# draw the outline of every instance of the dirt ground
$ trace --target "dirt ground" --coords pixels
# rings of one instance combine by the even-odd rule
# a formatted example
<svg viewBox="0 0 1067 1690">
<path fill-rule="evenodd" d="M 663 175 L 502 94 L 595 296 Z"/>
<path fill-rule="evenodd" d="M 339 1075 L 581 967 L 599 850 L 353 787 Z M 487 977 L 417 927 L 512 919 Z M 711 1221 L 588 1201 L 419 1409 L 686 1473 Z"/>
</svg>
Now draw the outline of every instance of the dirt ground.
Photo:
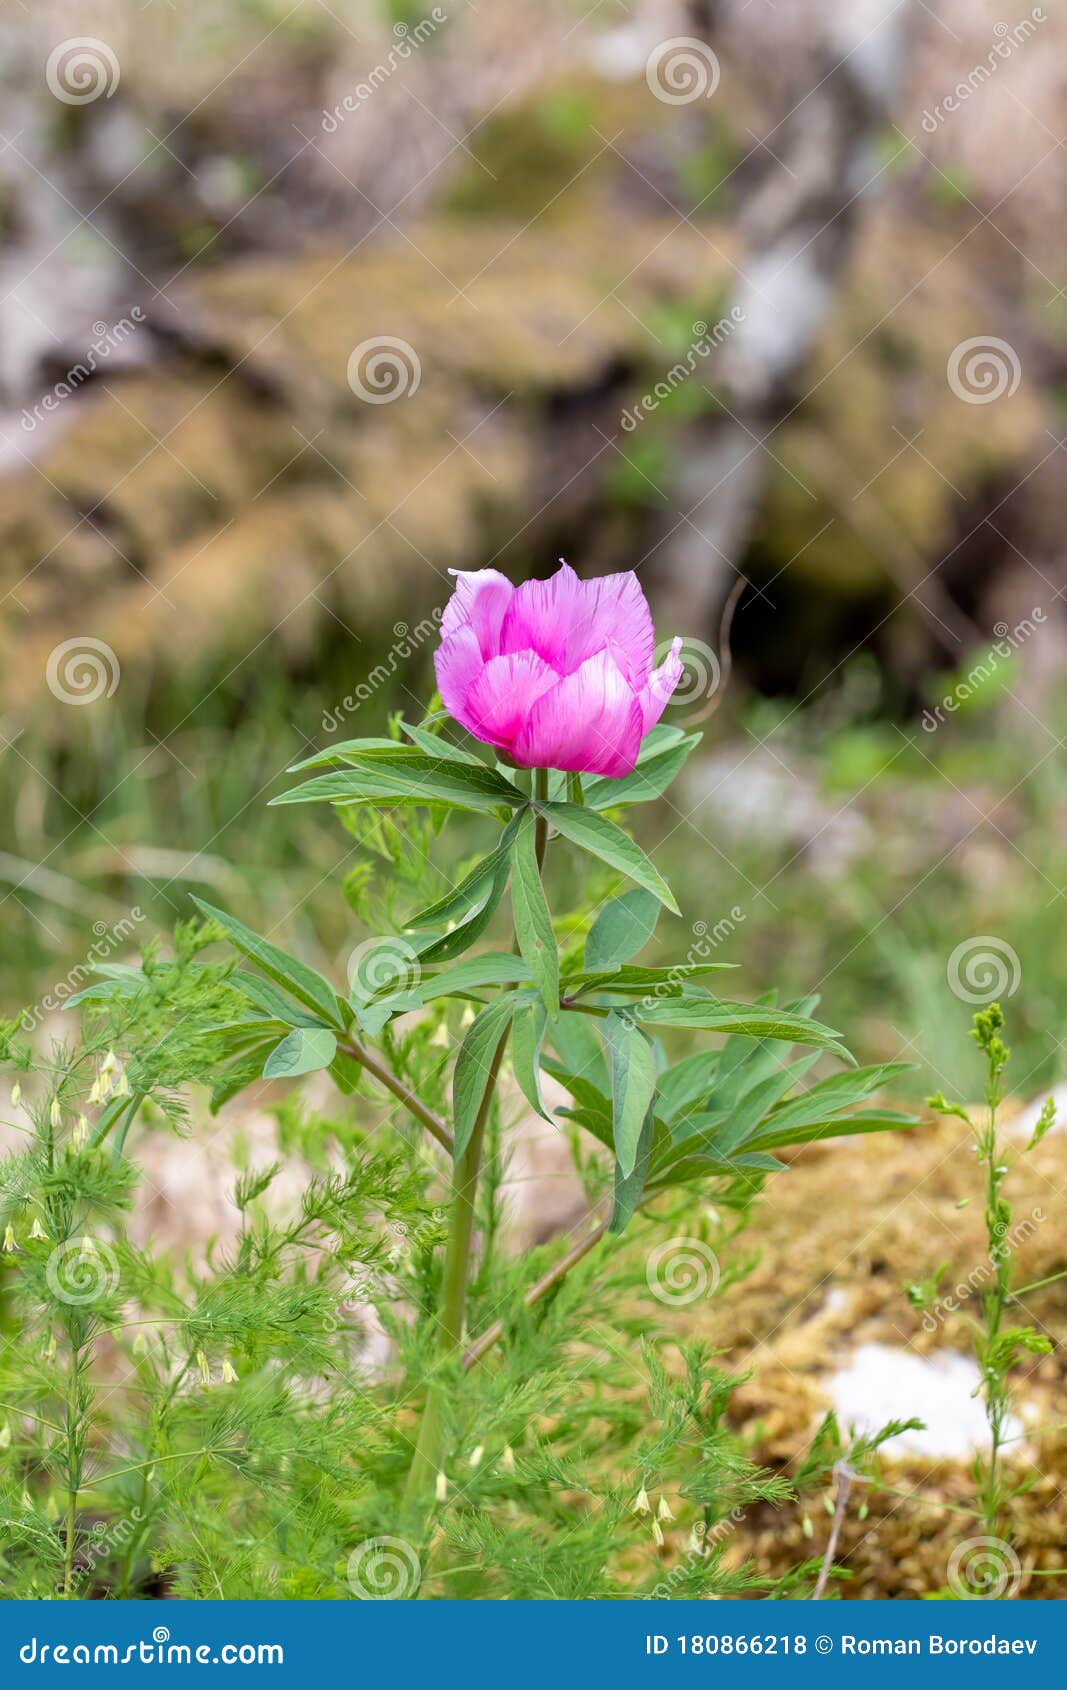
<svg viewBox="0 0 1067 1690">
<path fill-rule="evenodd" d="M 752 1374 L 735 1399 L 735 1414 L 758 1460 L 788 1472 L 822 1414 L 835 1405 L 836 1383 L 858 1354 L 894 1364 L 906 1384 L 921 1357 L 936 1381 L 945 1367 L 965 1374 L 985 1248 L 981 1200 L 972 1142 L 963 1123 L 949 1118 L 926 1121 L 911 1133 L 808 1148 L 796 1156 L 789 1172 L 771 1181 L 754 1229 L 762 1254 L 754 1273 L 723 1296 L 676 1312 L 672 1317 L 688 1334 L 705 1333 L 737 1368 Z M 851 1575 L 838 1589 L 843 1598 L 917 1598 L 944 1590 L 952 1552 L 983 1529 L 970 1512 L 975 1492 L 967 1458 L 905 1451 L 886 1453 L 879 1482 L 852 1485 L 835 1560 Z M 1025 1491 L 1011 1506 L 1011 1526 L 1022 1569 L 1015 1593 L 1028 1599 L 1064 1596 L 1067 1584 L 1044 1573 L 1067 1569 L 1067 1449 L 1064 1330 L 1067 1325 L 1067 1279 L 1024 1296 L 1016 1316 L 1053 1340 L 1053 1354 L 1021 1361 L 1014 1374 L 1020 1425 L 1012 1468 Z M 1034 1152 L 1013 1162 L 1008 1183 L 1020 1289 L 1067 1269 L 1067 1135 L 1053 1131 Z M 744 1518 L 730 1538 L 730 1555 L 752 1555 L 764 1570 L 780 1573 L 826 1548 L 834 1496 L 831 1488 L 820 1507 L 763 1508 Z M 967 1442 L 966 1431 L 980 1407 L 957 1382 L 939 1401 L 936 1382 L 925 1392 L 925 1406 L 939 1410 L 942 1446 Z M 924 1312 L 910 1306 L 905 1287 L 943 1266 L 939 1307 Z M 878 1400 L 878 1368 L 862 1415 L 875 1425 L 902 1414 L 895 1390 Z M 1023 1114 L 1017 1105 L 1002 1112 L 1011 1137 L 1010 1116 Z M 904 1411 L 923 1417 L 923 1399 Z"/>
</svg>

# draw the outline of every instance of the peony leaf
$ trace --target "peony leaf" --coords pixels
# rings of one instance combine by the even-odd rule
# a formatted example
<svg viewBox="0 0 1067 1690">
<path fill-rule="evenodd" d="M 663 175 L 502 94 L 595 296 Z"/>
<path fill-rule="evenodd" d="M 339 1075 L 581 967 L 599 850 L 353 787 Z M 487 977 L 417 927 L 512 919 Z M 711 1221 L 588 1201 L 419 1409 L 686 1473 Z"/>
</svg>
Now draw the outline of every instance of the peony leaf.
<svg viewBox="0 0 1067 1690">
<path fill-rule="evenodd" d="M 610 1069 L 613 1129 L 616 1158 L 624 1179 L 632 1174 L 636 1164 L 643 1125 L 651 1110 L 656 1088 L 656 1061 L 650 1043 L 632 1021 L 613 1012 L 604 1021 L 603 1028 Z"/>
<path fill-rule="evenodd" d="M 458 1161 L 470 1142 L 491 1074 L 493 1061 L 498 1046 L 508 1030 L 515 1007 L 515 998 L 506 994 L 479 1013 L 468 1029 L 457 1059 L 453 1078 L 454 1156 Z"/>
<path fill-rule="evenodd" d="M 522 817 L 511 849 L 512 903 L 518 944 L 548 1014 L 554 1020 L 559 1014 L 559 962 L 558 951 L 536 857 L 535 836 L 536 824 L 532 810 L 527 810 Z"/>
<path fill-rule="evenodd" d="M 337 995 L 327 980 L 316 971 L 274 946 L 235 918 L 193 895 L 192 901 L 203 914 L 220 925 L 238 950 L 304 1006 L 321 1014 L 334 1025 L 343 1030 L 347 1027 L 348 1021 Z"/>
<path fill-rule="evenodd" d="M 670 889 L 641 849 L 621 828 L 593 810 L 565 803 L 539 803 L 535 806 L 543 813 L 558 832 L 583 849 L 621 872 L 651 893 L 673 913 L 678 914 L 678 908 Z"/>
<path fill-rule="evenodd" d="M 264 1078 L 294 1077 L 328 1068 L 336 1055 L 337 1043 L 335 1035 L 328 1029 L 319 1027 L 311 1028 L 299 1027 L 287 1034 L 272 1050 L 263 1069 Z"/>
<path fill-rule="evenodd" d="M 547 1022 L 547 1012 L 541 998 L 532 998 L 516 1006 L 511 1029 L 511 1053 L 517 1082 L 531 1107 L 546 1120 L 553 1120 L 542 1098 L 540 1082 L 541 1051 Z"/>
<path fill-rule="evenodd" d="M 636 887 L 609 901 L 600 911 L 590 930 L 585 946 L 585 966 L 587 971 L 601 971 L 627 962 L 643 948 L 654 932 L 660 908 L 659 900 L 644 888 Z"/>
</svg>

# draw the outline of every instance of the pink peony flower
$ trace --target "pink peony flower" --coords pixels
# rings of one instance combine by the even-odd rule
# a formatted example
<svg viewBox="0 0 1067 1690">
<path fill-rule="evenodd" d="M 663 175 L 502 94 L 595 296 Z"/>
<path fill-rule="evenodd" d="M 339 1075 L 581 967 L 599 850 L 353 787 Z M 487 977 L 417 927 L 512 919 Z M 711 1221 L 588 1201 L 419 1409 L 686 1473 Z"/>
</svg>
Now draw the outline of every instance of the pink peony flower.
<svg viewBox="0 0 1067 1690">
<path fill-rule="evenodd" d="M 659 669 L 653 669 L 655 633 L 647 601 L 634 573 L 627 572 L 584 581 L 563 561 L 550 579 L 530 581 L 516 587 L 497 570 L 455 571 L 458 584 L 441 620 L 442 640 L 435 658 L 438 685 L 446 710 L 475 737 L 494 746 L 515 765 L 622 777 L 634 769 L 642 738 L 659 719 L 683 672 L 678 638 Z"/>
</svg>

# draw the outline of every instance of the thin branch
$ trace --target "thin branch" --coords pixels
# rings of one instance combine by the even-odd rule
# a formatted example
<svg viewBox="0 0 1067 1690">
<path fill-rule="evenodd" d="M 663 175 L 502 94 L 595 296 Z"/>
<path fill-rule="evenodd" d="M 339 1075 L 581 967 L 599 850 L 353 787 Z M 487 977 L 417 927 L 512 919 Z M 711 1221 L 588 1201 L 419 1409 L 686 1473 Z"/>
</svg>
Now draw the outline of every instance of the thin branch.
<svg viewBox="0 0 1067 1690">
<path fill-rule="evenodd" d="M 813 1595 L 812 1600 L 823 1598 L 834 1559 L 847 1505 L 851 1484 L 854 1474 L 845 1462 L 837 1462 L 834 1468 L 837 1485 L 836 1505 L 830 1533 L 823 1561 Z"/>
<path fill-rule="evenodd" d="M 583 1239 L 578 1242 L 526 1291 L 522 1299 L 524 1307 L 531 1308 L 551 1291 L 579 1261 L 585 1257 L 607 1232 L 609 1222 L 605 1220 Z M 463 1369 L 468 1372 L 499 1341 L 505 1330 L 504 1320 L 497 1320 L 470 1346 L 463 1357 Z"/>
<path fill-rule="evenodd" d="M 381 1083 L 389 1091 L 402 1102 L 412 1115 L 419 1120 L 451 1156 L 454 1151 L 454 1140 L 448 1128 L 402 1081 L 380 1062 L 350 1034 L 347 1043 L 339 1043 L 338 1049 L 352 1057 Z"/>
</svg>

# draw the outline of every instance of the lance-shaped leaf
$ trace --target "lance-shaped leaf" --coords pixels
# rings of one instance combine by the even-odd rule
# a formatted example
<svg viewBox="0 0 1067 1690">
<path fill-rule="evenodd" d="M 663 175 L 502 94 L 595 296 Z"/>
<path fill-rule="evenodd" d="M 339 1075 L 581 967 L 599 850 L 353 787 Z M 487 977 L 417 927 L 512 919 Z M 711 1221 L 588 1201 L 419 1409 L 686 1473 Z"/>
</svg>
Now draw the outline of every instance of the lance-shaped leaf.
<svg viewBox="0 0 1067 1690">
<path fill-rule="evenodd" d="M 368 761 L 383 756 L 391 758 L 398 756 L 411 757 L 417 755 L 417 748 L 388 738 L 365 737 L 346 741 L 335 742 L 287 767 L 286 773 L 304 772 L 307 768 L 334 766 L 351 766 L 361 761 Z"/>
<path fill-rule="evenodd" d="M 660 904 L 658 899 L 641 887 L 635 887 L 606 903 L 597 916 L 586 940 L 584 956 L 586 971 L 608 970 L 627 962 L 641 950 L 651 937 L 658 919 Z"/>
<path fill-rule="evenodd" d="M 508 1030 L 515 1005 L 514 995 L 508 994 L 495 1001 L 479 1013 L 468 1029 L 457 1058 L 453 1080 L 454 1154 L 457 1161 L 469 1144 L 484 1097 L 493 1072 L 493 1062 L 497 1049 Z"/>
<path fill-rule="evenodd" d="M 651 801 L 659 797 L 674 780 L 702 736 L 693 734 L 659 746 L 642 756 L 632 773 L 619 779 L 598 777 L 590 781 L 585 792 L 585 802 L 596 810 Z"/>
<path fill-rule="evenodd" d="M 655 1130 L 654 1118 L 650 1109 L 641 1125 L 633 1166 L 629 1174 L 624 1174 L 621 1165 L 616 1161 L 613 1208 L 608 1231 L 617 1235 L 624 1231 L 643 1196 L 648 1176 Z"/>
<path fill-rule="evenodd" d="M 894 1127 L 915 1125 L 914 1117 L 883 1111 L 855 1114 L 858 1105 L 908 1069 L 906 1064 L 881 1064 L 831 1076 L 771 1110 L 750 1137 L 749 1146 L 763 1150 L 835 1136 L 877 1130 L 876 1121 Z"/>
<path fill-rule="evenodd" d="M 336 993 L 327 980 L 316 971 L 279 949 L 228 914 L 194 896 L 192 901 L 202 913 L 220 925 L 238 950 L 300 1003 L 324 1016 L 331 1024 L 343 1030 L 348 1026 L 348 1019 Z"/>
<path fill-rule="evenodd" d="M 481 908 L 479 901 L 489 897 L 503 869 L 505 877 L 509 866 L 511 845 L 521 820 L 521 815 L 511 819 L 493 850 L 477 862 L 459 882 L 441 897 L 411 917 L 407 925 L 413 927 L 434 927 L 468 914 L 476 904 Z"/>
<path fill-rule="evenodd" d="M 536 857 L 534 814 L 528 809 L 522 816 L 511 850 L 512 901 L 517 941 L 548 1014 L 555 1020 L 559 1012 L 559 956 Z"/>
<path fill-rule="evenodd" d="M 479 988 L 492 985 L 521 984 L 531 979 L 531 971 L 522 957 L 508 953 L 486 952 L 464 960 L 421 979 L 410 988 L 411 995 L 421 1004 L 448 995 L 468 996 Z"/>
<path fill-rule="evenodd" d="M 430 756 L 413 748 L 397 747 L 393 754 L 378 752 L 353 759 L 352 765 L 315 778 L 271 800 L 273 805 L 323 801 L 339 804 L 387 803 L 397 805 L 431 805 L 441 803 L 457 808 L 486 813 L 526 803 L 524 795 L 496 771 L 484 766 L 469 766 L 441 756 Z"/>
<path fill-rule="evenodd" d="M 537 806 L 559 833 L 584 850 L 615 868 L 652 894 L 669 909 L 678 914 L 678 908 L 670 889 L 639 846 L 617 825 L 591 809 L 566 803 L 541 803 Z"/>
<path fill-rule="evenodd" d="M 508 878 L 508 866 L 506 858 L 499 867 L 495 878 L 467 917 L 449 931 L 436 938 L 431 937 L 427 944 L 418 946 L 420 957 L 428 963 L 449 961 L 465 952 L 487 929 L 501 900 Z"/>
<path fill-rule="evenodd" d="M 421 727 L 412 725 L 405 722 L 402 726 L 403 730 L 420 750 L 428 755 L 441 757 L 470 766 L 481 767 L 487 766 L 479 758 L 440 735 L 434 734 Z"/>
<path fill-rule="evenodd" d="M 237 969 L 229 981 L 251 1003 L 271 1018 L 294 1027 L 315 1026 L 319 1024 L 314 1018 L 296 1005 L 288 994 L 278 988 L 272 980 Z"/>
<path fill-rule="evenodd" d="M 737 965 L 725 963 L 684 964 L 674 968 L 645 968 L 638 965 L 623 964 L 614 969 L 599 971 L 584 970 L 567 976 L 565 983 L 567 995 L 572 996 L 595 991 L 601 993 L 660 998 L 695 997 L 701 1002 L 708 1001 L 698 982 L 708 975 L 732 969 Z"/>
<path fill-rule="evenodd" d="M 328 1029 L 300 1027 L 293 1030 L 274 1047 L 266 1061 L 263 1072 L 265 1078 L 294 1077 L 328 1068 L 336 1056 L 337 1042 L 334 1033 Z"/>
<path fill-rule="evenodd" d="M 540 1080 L 542 1046 L 547 1023 L 547 1011 L 539 997 L 518 1002 L 514 1012 L 511 1033 L 511 1053 L 517 1082 L 530 1106 L 547 1121 L 552 1118 L 542 1098 Z"/>
<path fill-rule="evenodd" d="M 634 1005 L 632 1014 L 643 1023 L 779 1040 L 831 1051 L 853 1065 L 854 1059 L 833 1029 L 788 1010 L 703 998 L 684 997 L 640 1001 Z"/>
<path fill-rule="evenodd" d="M 561 1058 L 563 1069 L 569 1074 L 583 1078 L 604 1090 L 608 1084 L 607 1068 L 601 1043 L 595 1032 L 596 1020 L 583 1014 L 564 1010 L 549 1031 L 550 1040 Z"/>
<path fill-rule="evenodd" d="M 656 1085 L 656 1066 L 654 1053 L 649 1042 L 633 1022 L 613 1012 L 602 1023 L 610 1072 L 613 1128 L 616 1158 L 624 1178 L 632 1173 L 636 1164 L 643 1124 L 652 1107 Z"/>
</svg>

